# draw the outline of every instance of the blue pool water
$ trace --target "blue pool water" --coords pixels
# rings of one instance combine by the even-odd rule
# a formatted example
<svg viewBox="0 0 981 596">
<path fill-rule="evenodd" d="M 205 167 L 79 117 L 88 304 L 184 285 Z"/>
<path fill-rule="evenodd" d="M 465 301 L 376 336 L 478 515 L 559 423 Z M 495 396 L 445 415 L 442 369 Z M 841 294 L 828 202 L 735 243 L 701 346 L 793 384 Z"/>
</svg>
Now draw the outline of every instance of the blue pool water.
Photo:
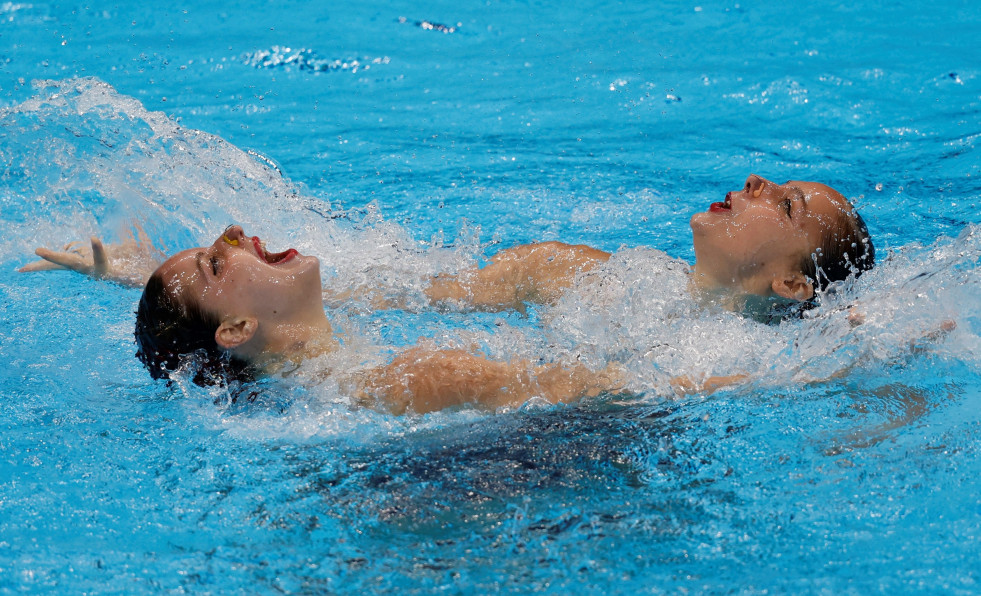
<svg viewBox="0 0 981 596">
<path fill-rule="evenodd" d="M 111 3 L 0 3 L 0 592 L 654 593 L 667 592 L 981 592 L 981 420 L 979 260 L 980 256 L 981 11 L 969 0 L 814 2 L 795 8 L 740 2 L 433 2 L 244 2 L 127 6 Z M 271 242 L 320 255 L 329 287 L 379 286 L 409 308 L 377 312 L 358 301 L 328 311 L 354 353 L 377 356 L 429 336 L 436 345 L 476 348 L 492 357 L 624 362 L 637 397 L 605 396 L 563 408 L 536 404 L 496 414 L 469 409 L 402 418 L 356 407 L 328 380 L 265 380 L 253 402 L 232 402 L 220 391 L 152 382 L 133 356 L 132 329 L 137 292 L 67 274 L 17 274 L 36 246 L 54 247 L 96 233 L 117 240 L 135 218 L 168 252 L 207 242 L 232 221 Z M 751 171 L 774 179 L 823 180 L 856 202 L 876 240 L 881 266 L 805 319 L 768 327 L 725 312 L 695 308 L 684 296 L 677 260 L 692 261 L 688 217 L 740 185 Z M 421 303 L 422 279 L 518 243 L 554 238 L 618 251 L 603 287 L 571 292 L 553 307 L 503 314 L 436 312 Z M 679 374 L 751 373 L 757 381 L 710 395 L 674 398 L 665 380 Z M 867 312 L 867 324 L 851 328 L 842 309 L 854 303 Z M 948 320 L 957 325 L 947 336 L 929 337 Z"/>
</svg>

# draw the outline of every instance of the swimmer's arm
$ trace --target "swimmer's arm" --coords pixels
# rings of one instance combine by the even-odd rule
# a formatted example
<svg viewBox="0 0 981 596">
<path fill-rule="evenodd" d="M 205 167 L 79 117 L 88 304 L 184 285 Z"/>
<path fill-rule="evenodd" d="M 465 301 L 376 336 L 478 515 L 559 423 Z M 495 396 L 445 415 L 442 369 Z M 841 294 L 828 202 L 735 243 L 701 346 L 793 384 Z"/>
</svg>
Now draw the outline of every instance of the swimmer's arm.
<svg viewBox="0 0 981 596">
<path fill-rule="evenodd" d="M 701 392 L 710 394 L 720 389 L 743 383 L 752 380 L 751 376 L 744 374 L 721 376 L 712 376 L 697 382 L 687 375 L 678 376 L 671 380 L 671 385 L 677 395 L 687 395 Z M 953 331 L 957 328 L 956 322 L 950 319 L 945 319 L 937 326 L 909 340 L 909 350 L 911 354 L 917 354 L 929 350 L 933 345 L 942 341 Z M 847 377 L 862 361 L 853 361 L 843 368 L 826 377 L 809 379 L 807 383 L 823 383 Z M 866 320 L 864 312 L 852 306 L 848 313 L 848 322 L 854 327 L 864 324 Z"/>
<path fill-rule="evenodd" d="M 382 288 L 371 286 L 358 286 L 356 287 L 339 289 L 333 288 L 324 288 L 322 292 L 322 300 L 325 306 L 333 309 L 340 308 L 355 308 L 362 307 L 367 312 L 392 309 L 405 309 L 409 306 L 404 295 L 392 295 Z"/>
<path fill-rule="evenodd" d="M 909 340 L 910 351 L 914 353 L 918 353 L 926 350 L 933 344 L 940 342 L 948 336 L 957 326 L 956 322 L 951 319 L 945 319 L 939 325 Z M 847 320 L 852 327 L 857 327 L 866 323 L 866 319 L 865 312 L 854 306 L 848 308 Z"/>
<path fill-rule="evenodd" d="M 142 288 L 153 272 L 163 260 L 163 254 L 154 248 L 141 229 L 137 228 L 139 235 L 135 238 L 129 238 L 120 243 L 106 245 L 97 237 L 92 237 L 88 246 L 80 242 L 73 242 L 64 246 L 61 251 L 54 251 L 43 247 L 36 249 L 35 254 L 43 259 L 28 264 L 18 270 L 22 272 L 32 272 L 56 270 L 69 270 L 97 279 L 113 282 L 127 287 Z"/>
<path fill-rule="evenodd" d="M 487 266 L 481 269 L 472 268 L 455 275 L 440 276 L 432 279 L 426 293 L 432 303 L 437 304 L 447 303 L 484 310 L 523 309 L 526 303 L 553 304 L 573 283 L 579 273 L 587 271 L 611 258 L 609 253 L 583 245 L 570 245 L 558 242 L 544 242 L 539 244 L 521 245 L 498 253 Z"/>
<path fill-rule="evenodd" d="M 922 350 L 924 346 L 941 341 L 951 332 L 957 327 L 956 322 L 950 319 L 945 319 L 936 327 L 923 333 L 919 336 L 910 340 L 909 344 L 912 351 L 916 352 Z M 847 320 L 852 327 L 857 327 L 866 323 L 866 316 L 865 311 L 854 306 L 848 308 Z"/>
<path fill-rule="evenodd" d="M 567 402 L 608 391 L 619 391 L 624 383 L 619 370 L 610 368 L 597 373 L 580 366 L 566 367 L 556 364 L 536 366 L 525 360 L 508 362 L 494 361 L 459 350 L 439 350 L 417 347 L 402 353 L 389 364 L 371 372 L 358 391 L 360 396 L 379 399 L 392 411 L 399 414 L 409 411 L 424 413 L 465 404 L 472 404 L 488 408 L 517 407 L 534 397 L 541 397 L 552 403 Z"/>
<path fill-rule="evenodd" d="M 710 394 L 720 389 L 743 383 L 752 380 L 751 376 L 744 374 L 721 376 L 712 376 L 698 382 L 687 376 L 679 376 L 671 380 L 671 385 L 676 394 L 684 395 L 702 392 Z M 926 351 L 933 344 L 940 342 L 957 327 L 955 321 L 947 319 L 941 322 L 939 326 L 909 341 L 910 352 L 914 354 Z M 848 376 L 854 368 L 858 366 L 861 362 L 855 361 L 827 377 L 816 379 L 810 379 L 807 383 L 822 383 L 837 380 Z M 864 314 L 860 321 L 853 318 L 855 310 L 849 314 L 849 322 L 854 326 L 864 324 Z"/>
</svg>

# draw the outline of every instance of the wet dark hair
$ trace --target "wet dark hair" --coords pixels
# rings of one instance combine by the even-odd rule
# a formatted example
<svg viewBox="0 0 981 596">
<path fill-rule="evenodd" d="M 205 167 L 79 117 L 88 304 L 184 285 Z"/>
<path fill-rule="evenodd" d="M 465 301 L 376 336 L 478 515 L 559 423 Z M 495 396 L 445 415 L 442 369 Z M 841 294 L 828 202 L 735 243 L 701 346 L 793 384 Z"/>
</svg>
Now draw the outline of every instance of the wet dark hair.
<svg viewBox="0 0 981 596">
<path fill-rule="evenodd" d="M 838 219 L 825 233 L 822 244 L 812 253 L 803 258 L 800 265 L 801 271 L 813 284 L 816 292 L 826 290 L 832 283 L 845 280 L 850 276 L 859 277 L 863 272 L 871 270 L 875 263 L 875 250 L 865 222 L 851 204 L 847 202 L 849 209 L 841 213 Z"/>
<path fill-rule="evenodd" d="M 200 386 L 227 385 L 233 381 L 252 381 L 257 375 L 257 370 L 252 364 L 225 351 L 215 342 L 215 332 L 220 324 L 220 318 L 203 310 L 195 301 L 186 296 L 171 295 L 160 274 L 154 273 L 147 282 L 138 306 L 134 335 L 138 349 L 136 355 L 154 379 L 170 379 L 171 373 L 186 365 L 193 375 L 192 381 Z"/>
</svg>

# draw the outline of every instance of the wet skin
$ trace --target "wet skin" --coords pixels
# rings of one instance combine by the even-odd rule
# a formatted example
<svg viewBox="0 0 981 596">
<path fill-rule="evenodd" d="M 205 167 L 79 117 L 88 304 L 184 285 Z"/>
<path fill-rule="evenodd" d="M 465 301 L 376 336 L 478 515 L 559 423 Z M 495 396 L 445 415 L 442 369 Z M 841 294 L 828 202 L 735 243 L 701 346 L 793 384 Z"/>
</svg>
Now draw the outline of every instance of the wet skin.
<svg viewBox="0 0 981 596">
<path fill-rule="evenodd" d="M 746 294 L 768 297 L 776 295 L 796 301 L 811 299 L 814 285 L 801 273 L 801 262 L 823 243 L 824 238 L 852 209 L 846 199 L 836 191 L 821 183 L 792 181 L 781 185 L 750 174 L 741 190 L 727 193 L 725 200 L 711 205 L 707 211 L 694 214 L 690 221 L 696 257 L 692 278 L 693 288 L 698 293 L 720 294 L 730 298 Z M 426 294 L 435 302 L 452 302 L 485 309 L 523 308 L 525 303 L 552 303 L 576 281 L 576 277 L 610 258 L 610 253 L 584 246 L 572 246 L 555 241 L 511 248 L 500 252 L 482 269 L 472 268 L 454 276 L 441 276 L 433 281 Z"/>
<path fill-rule="evenodd" d="M 318 259 L 292 251 L 269 255 L 255 237 L 247 237 L 240 226 L 232 226 L 210 246 L 190 249 L 172 256 L 158 270 L 171 296 L 193 301 L 222 321 L 215 334 L 217 344 L 263 369 L 273 366 L 284 358 L 296 361 L 336 349 L 337 343 L 323 309 Z M 578 364 L 568 367 L 556 364 L 538 365 L 522 358 L 508 362 L 493 361 L 459 350 L 444 350 L 418 346 L 405 350 L 387 365 L 364 370 L 353 376 L 340 371 L 339 380 L 351 395 L 370 404 L 376 400 L 395 413 L 408 411 L 427 412 L 465 403 L 478 403 L 486 407 L 517 406 L 537 395 L 555 403 L 618 388 L 622 382 L 614 371 L 593 372 Z"/>
<path fill-rule="evenodd" d="M 221 321 L 214 338 L 219 346 L 263 368 L 285 358 L 296 361 L 335 349 L 338 344 L 325 314 L 318 259 L 291 250 L 270 255 L 256 238 L 247 236 L 240 226 L 231 226 L 209 246 L 186 250 L 170 257 L 157 269 L 170 296 L 186 303 L 192 301 Z M 853 211 L 843 196 L 823 184 L 791 181 L 781 186 L 751 174 L 741 190 L 728 193 L 725 200 L 690 218 L 697 261 L 692 270 L 695 289 L 782 296 L 802 301 L 813 296 L 813 289 L 800 271 L 801 262 Z M 581 366 L 539 365 L 526 361 L 494 362 L 457 350 L 438 350 L 416 347 L 404 352 L 386 366 L 364 371 L 351 390 L 353 394 L 380 399 L 396 410 L 427 411 L 474 400 L 489 406 L 520 404 L 535 394 L 552 401 L 567 401 L 602 390 L 614 390 L 621 384 L 614 369 L 592 373 Z M 432 280 L 427 293 L 433 302 L 450 301 L 473 308 L 523 308 L 527 302 L 552 303 L 584 273 L 610 258 L 609 253 L 589 247 L 546 242 L 501 250 L 484 269 L 473 268 Z M 93 265 L 82 254 L 38 252 L 51 265 L 125 283 L 131 278 L 114 271 L 97 240 L 93 239 Z M 36 266 L 21 270 L 44 270 Z"/>
<path fill-rule="evenodd" d="M 286 353 L 331 329 L 322 306 L 319 261 L 316 257 L 303 255 L 292 249 L 276 254 L 267 253 L 257 238 L 246 236 L 241 226 L 231 226 L 209 246 L 189 249 L 178 253 L 168 259 L 157 269 L 170 295 L 185 301 L 194 301 L 204 310 L 217 316 L 222 323 L 215 335 L 218 344 L 242 357 L 254 360 L 262 352 Z"/>
<path fill-rule="evenodd" d="M 840 193 L 821 183 L 798 181 L 777 184 L 756 175 L 750 175 L 741 190 L 729 192 L 724 202 L 713 203 L 707 211 L 696 213 L 690 221 L 696 258 L 693 280 L 698 288 L 715 289 L 766 296 L 776 294 L 796 300 L 807 300 L 813 295 L 813 289 L 800 272 L 800 263 L 822 245 L 825 235 L 853 211 L 850 204 Z"/>
</svg>

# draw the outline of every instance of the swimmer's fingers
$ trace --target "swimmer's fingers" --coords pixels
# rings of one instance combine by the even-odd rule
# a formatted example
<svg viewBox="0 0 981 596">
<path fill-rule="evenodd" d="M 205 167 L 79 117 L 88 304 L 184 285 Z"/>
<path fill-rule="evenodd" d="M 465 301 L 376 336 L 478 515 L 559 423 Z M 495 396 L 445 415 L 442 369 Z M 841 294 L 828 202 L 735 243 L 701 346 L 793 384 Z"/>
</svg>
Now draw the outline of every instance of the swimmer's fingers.
<svg viewBox="0 0 981 596">
<path fill-rule="evenodd" d="M 77 243 L 71 243 L 62 251 L 53 251 L 46 248 L 37 248 L 35 254 L 44 260 L 26 265 L 19 271 L 28 272 L 64 269 L 69 270 L 100 279 L 110 279 L 112 275 L 108 257 L 104 245 L 98 237 L 91 237 L 91 251 Z"/>
<path fill-rule="evenodd" d="M 147 247 L 147 250 L 153 251 L 153 243 L 152 241 L 143 228 L 138 222 L 133 222 L 133 228 L 135 231 L 135 237 L 134 239 L 136 244 L 141 247 Z"/>
<path fill-rule="evenodd" d="M 64 266 L 42 259 L 42 260 L 31 262 L 17 270 L 23 273 L 58 270 L 66 270 Z"/>
<path fill-rule="evenodd" d="M 66 265 L 65 261 L 69 260 L 77 265 L 80 262 L 84 263 L 91 249 L 83 242 L 79 241 L 74 241 L 67 244 L 59 251 L 51 251 L 47 249 L 37 249 L 36 254 L 42 257 L 42 260 L 30 263 L 19 269 L 18 272 L 34 272 L 56 270 L 77 270 L 75 266 Z M 44 251 L 44 255 L 39 251 Z"/>
<path fill-rule="evenodd" d="M 670 384 L 675 393 L 682 396 L 697 392 L 697 385 L 689 376 L 679 376 L 671 379 Z"/>
<path fill-rule="evenodd" d="M 74 241 L 67 244 L 62 248 L 62 252 L 69 252 L 78 254 L 82 255 L 86 254 L 87 247 L 83 241 Z"/>
<path fill-rule="evenodd" d="M 745 374 L 734 374 L 736 375 L 716 376 L 710 377 L 703 382 L 702 387 L 703 391 L 710 393 L 725 387 L 741 383 L 749 379 L 749 376 Z"/>
<path fill-rule="evenodd" d="M 77 253 L 73 252 L 62 252 L 54 251 L 44 248 L 37 248 L 35 254 L 48 262 L 58 267 L 48 267 L 53 270 L 58 268 L 72 270 L 87 275 L 92 275 L 94 268 L 84 257 Z"/>
<path fill-rule="evenodd" d="M 104 245 L 99 237 L 92 237 L 91 242 L 93 261 L 93 268 L 92 275 L 101 278 L 106 278 L 110 276 L 110 267 L 109 262 Z"/>
<path fill-rule="evenodd" d="M 68 243 L 59 251 L 42 248 L 36 249 L 35 254 L 43 260 L 30 263 L 19 269 L 20 272 L 34 272 L 56 270 L 70 270 L 93 278 L 112 282 L 129 287 L 141 287 L 163 259 L 163 253 L 154 247 L 141 228 L 137 228 L 138 241 L 131 239 L 118 243 L 105 245 L 99 237 L 93 236 L 88 242 L 78 241 Z"/>
<path fill-rule="evenodd" d="M 939 341 L 946 337 L 950 332 L 956 329 L 956 323 L 952 320 L 949 319 L 944 321 L 936 328 L 923 334 L 918 341 L 921 342 L 934 342 Z"/>
<path fill-rule="evenodd" d="M 943 321 L 937 329 L 932 333 L 937 334 L 937 339 L 944 337 L 949 333 L 955 329 L 956 329 L 957 325 L 955 321 L 948 319 Z"/>
<path fill-rule="evenodd" d="M 119 268 L 119 262 L 126 262 L 125 268 L 130 269 L 136 268 L 142 270 L 146 269 L 147 276 L 161 263 L 166 259 L 165 253 L 156 248 L 141 226 L 134 223 L 135 233 L 131 230 L 127 234 L 123 242 L 109 245 L 107 250 L 112 256 L 111 261 L 116 261 Z M 97 250 L 94 243 L 99 240 L 93 237 L 93 251 Z"/>
</svg>

